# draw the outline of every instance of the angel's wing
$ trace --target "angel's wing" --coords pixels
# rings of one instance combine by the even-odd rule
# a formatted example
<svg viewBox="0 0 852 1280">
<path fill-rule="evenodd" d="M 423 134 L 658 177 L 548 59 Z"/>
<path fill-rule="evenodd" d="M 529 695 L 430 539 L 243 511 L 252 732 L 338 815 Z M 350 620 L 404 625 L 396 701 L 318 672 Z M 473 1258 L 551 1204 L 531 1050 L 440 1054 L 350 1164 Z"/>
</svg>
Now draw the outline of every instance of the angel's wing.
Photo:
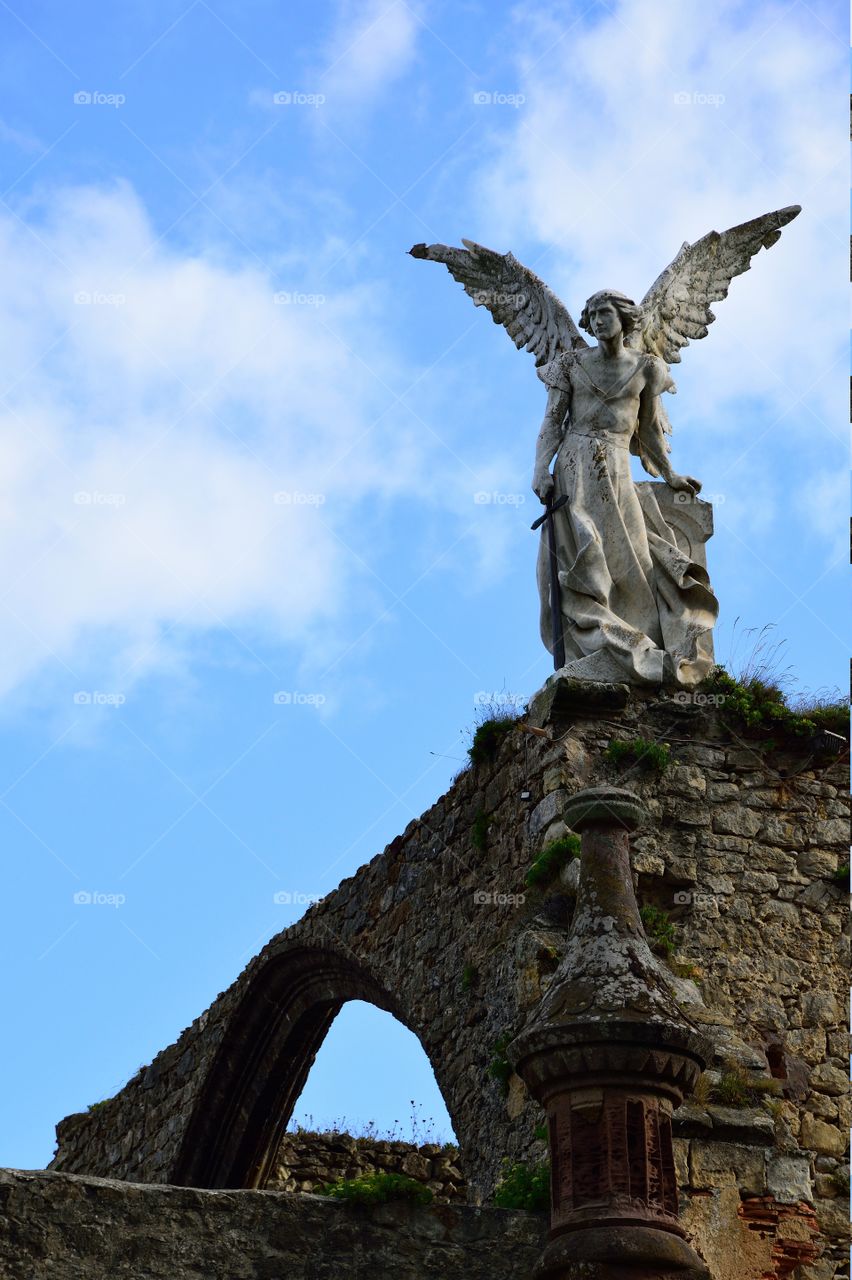
<svg viewBox="0 0 852 1280">
<path fill-rule="evenodd" d="M 409 252 L 413 257 L 442 262 L 478 306 L 486 306 L 495 322 L 505 328 L 518 349 L 524 348 L 534 354 L 537 367 L 546 364 L 561 352 L 588 346 L 564 305 L 534 272 L 524 266 L 510 253 L 503 255 L 468 240 L 463 240 L 464 249 L 438 244 L 433 245 L 417 244 Z"/>
<path fill-rule="evenodd" d="M 782 228 L 800 213 L 800 206 L 794 205 L 764 215 L 721 233 L 712 231 L 693 245 L 685 243 L 675 258 L 650 288 L 642 301 L 643 320 L 630 337 L 629 345 L 660 357 L 667 363 L 680 362 L 680 349 L 692 339 L 703 338 L 715 317 L 709 303 L 726 298 L 732 278 L 750 269 L 752 257 L 763 247 L 769 248 L 779 239 Z"/>
</svg>

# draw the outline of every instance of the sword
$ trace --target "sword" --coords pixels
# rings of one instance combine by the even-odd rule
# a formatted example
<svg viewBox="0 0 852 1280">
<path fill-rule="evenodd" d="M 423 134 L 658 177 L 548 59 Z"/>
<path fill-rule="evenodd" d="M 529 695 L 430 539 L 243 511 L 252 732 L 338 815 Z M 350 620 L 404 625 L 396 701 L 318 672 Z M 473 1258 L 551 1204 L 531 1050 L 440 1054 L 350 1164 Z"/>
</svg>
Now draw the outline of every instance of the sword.
<svg viewBox="0 0 852 1280">
<path fill-rule="evenodd" d="M 568 495 L 562 495 L 554 501 L 548 499 L 545 503 L 545 511 L 530 527 L 534 531 L 546 522 L 550 572 L 550 590 L 552 625 L 552 651 L 555 670 L 560 670 L 565 664 L 565 656 L 558 574 L 558 566 L 553 515 L 568 502 Z"/>
</svg>

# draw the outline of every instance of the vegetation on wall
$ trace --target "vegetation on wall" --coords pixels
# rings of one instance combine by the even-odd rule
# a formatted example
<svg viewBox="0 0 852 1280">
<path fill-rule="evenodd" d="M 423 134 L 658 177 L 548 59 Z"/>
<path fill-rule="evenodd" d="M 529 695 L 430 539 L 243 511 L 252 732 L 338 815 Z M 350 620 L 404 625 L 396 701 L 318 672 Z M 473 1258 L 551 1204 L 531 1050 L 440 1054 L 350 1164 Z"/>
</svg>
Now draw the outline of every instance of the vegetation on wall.
<svg viewBox="0 0 852 1280">
<path fill-rule="evenodd" d="M 540 852 L 527 871 L 524 881 L 528 887 L 542 886 L 553 880 L 566 865 L 580 854 L 580 838 L 573 834 L 569 834 L 551 842 Z"/>
<path fill-rule="evenodd" d="M 488 843 L 489 815 L 480 810 L 475 817 L 471 829 L 471 839 L 473 846 L 481 852 L 487 851 Z"/>
<path fill-rule="evenodd" d="M 498 1038 L 493 1047 L 491 1060 L 487 1068 L 487 1074 L 498 1082 L 504 1094 L 508 1094 L 508 1082 L 513 1070 L 506 1056 L 506 1049 L 514 1037 L 513 1033 L 505 1032 Z"/>
<path fill-rule="evenodd" d="M 670 748 L 667 743 L 651 741 L 640 737 L 630 740 L 613 739 L 605 751 L 605 757 L 618 766 L 630 765 L 662 774 L 670 763 Z"/>
<path fill-rule="evenodd" d="M 640 917 L 651 949 L 657 954 L 667 958 L 674 954 L 676 947 L 676 941 L 674 927 L 670 920 L 667 912 L 653 904 L 647 904 L 640 909 Z"/>
<path fill-rule="evenodd" d="M 550 1161 L 545 1161 L 535 1164 L 504 1160 L 502 1174 L 494 1193 L 494 1203 L 497 1207 L 509 1209 L 519 1209 L 543 1211 L 548 1209 L 550 1201 Z"/>
<path fill-rule="evenodd" d="M 433 1198 L 433 1192 L 419 1181 L 402 1174 L 383 1172 L 373 1172 L 354 1179 L 343 1179 L 318 1188 L 318 1194 L 360 1205 L 375 1205 L 397 1200 L 408 1200 L 418 1204 L 429 1204 Z"/>
</svg>

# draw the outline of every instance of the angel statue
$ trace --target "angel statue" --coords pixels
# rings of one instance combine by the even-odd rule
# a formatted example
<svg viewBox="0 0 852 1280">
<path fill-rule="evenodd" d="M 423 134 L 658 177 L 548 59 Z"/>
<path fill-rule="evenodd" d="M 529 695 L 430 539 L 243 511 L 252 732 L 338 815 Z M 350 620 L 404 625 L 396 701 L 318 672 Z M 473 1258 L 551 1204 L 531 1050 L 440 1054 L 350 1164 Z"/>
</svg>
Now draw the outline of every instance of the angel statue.
<svg viewBox="0 0 852 1280">
<path fill-rule="evenodd" d="M 666 436 L 672 432 L 660 395 L 676 390 L 668 369 L 691 339 L 704 338 L 714 317 L 709 304 L 726 297 L 731 279 L 747 270 L 760 247 L 770 248 L 801 207 L 790 206 L 684 246 L 638 304 L 612 288 L 596 292 L 585 303 L 578 325 L 598 341 L 590 347 L 564 305 L 538 277 L 509 253 L 503 255 L 464 239 L 465 248 L 418 244 L 409 251 L 413 256 L 443 263 L 478 306 L 485 306 L 518 346 L 532 352 L 549 396 L 536 448 L 533 489 L 545 506 L 537 569 L 542 638 L 558 670 L 588 680 L 695 686 L 713 665 L 712 631 L 719 609 L 707 573 L 703 544 L 712 531 L 712 506 L 697 498 L 701 483 L 672 469 Z M 637 455 L 646 472 L 665 483 L 633 483 L 629 454 Z"/>
</svg>

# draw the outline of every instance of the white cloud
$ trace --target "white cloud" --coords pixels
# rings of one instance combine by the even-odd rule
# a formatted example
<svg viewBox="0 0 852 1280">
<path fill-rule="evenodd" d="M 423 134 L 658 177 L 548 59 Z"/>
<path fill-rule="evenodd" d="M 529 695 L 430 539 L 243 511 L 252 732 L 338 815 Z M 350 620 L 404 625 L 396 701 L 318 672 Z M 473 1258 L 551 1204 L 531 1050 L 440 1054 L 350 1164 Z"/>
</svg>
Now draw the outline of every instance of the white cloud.
<svg viewBox="0 0 852 1280">
<path fill-rule="evenodd" d="M 250 650 L 256 643 L 293 641 L 296 655 L 330 660 L 353 644 L 386 594 L 348 544 L 364 549 L 359 512 L 368 501 L 377 548 L 392 530 L 374 517 L 398 498 L 443 513 L 435 546 L 409 547 L 413 579 L 471 526 L 475 545 L 465 556 L 493 572 L 494 539 L 488 532 L 488 512 L 472 503 L 477 488 L 507 488 L 498 460 L 482 478 L 459 466 L 435 435 L 393 396 L 416 378 L 382 331 L 383 290 L 372 282 L 326 297 L 289 291 L 289 301 L 275 301 L 275 283 L 260 267 L 223 264 L 212 252 L 190 256 L 158 240 L 133 189 L 122 183 L 106 188 L 69 188 L 0 219 L 0 260 L 5 275 L 0 310 L 0 694 L 50 671 L 122 691 L 151 669 L 187 669 L 187 654 L 205 632 L 230 628 Z"/>
<path fill-rule="evenodd" d="M 639 299 L 682 244 L 784 205 L 801 203 L 804 211 L 769 252 L 761 252 L 748 275 L 734 280 L 729 298 L 715 306 L 717 318 L 708 339 L 688 348 L 675 375 L 690 380 L 691 407 L 671 401 L 672 418 L 687 412 L 706 422 L 744 396 L 763 396 L 781 408 L 844 352 L 837 322 L 846 254 L 842 121 L 835 108 L 844 50 L 804 7 L 726 2 L 708 7 L 697 0 L 620 0 L 603 18 L 571 29 L 563 6 L 516 10 L 517 65 L 526 103 L 493 141 L 493 152 L 475 175 L 483 223 L 499 248 L 542 241 L 549 248 L 531 263 L 556 288 L 576 316 L 585 297 L 600 286 L 618 287 Z M 842 422 L 842 378 L 822 382 L 808 398 L 827 423 Z M 689 104 L 675 101 L 679 92 L 691 95 Z M 695 97 L 725 99 L 713 106 Z M 482 226 L 466 233 L 481 239 Z"/>
<path fill-rule="evenodd" d="M 343 0 L 339 7 L 335 29 L 327 45 L 327 62 L 319 77 L 319 86 L 326 95 L 330 111 L 342 105 L 349 109 L 368 105 L 391 84 L 407 72 L 415 55 L 420 26 L 413 8 L 402 0 Z"/>
</svg>

